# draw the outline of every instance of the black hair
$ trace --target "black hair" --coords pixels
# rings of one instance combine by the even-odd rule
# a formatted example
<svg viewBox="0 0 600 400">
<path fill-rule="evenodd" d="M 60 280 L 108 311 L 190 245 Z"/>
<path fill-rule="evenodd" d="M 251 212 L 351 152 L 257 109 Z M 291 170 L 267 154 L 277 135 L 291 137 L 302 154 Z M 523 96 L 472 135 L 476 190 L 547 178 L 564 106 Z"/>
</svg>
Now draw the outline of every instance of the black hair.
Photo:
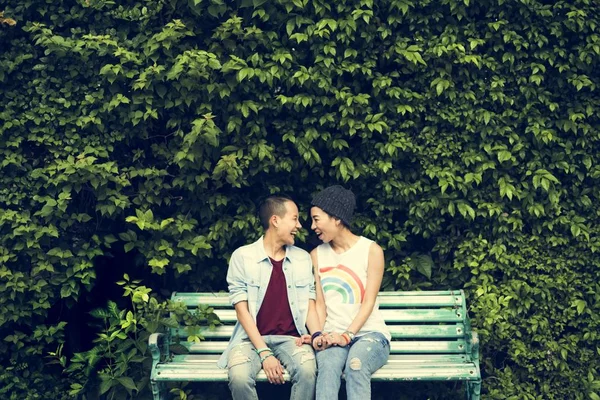
<svg viewBox="0 0 600 400">
<path fill-rule="evenodd" d="M 265 199 L 261 203 L 259 207 L 259 218 L 263 227 L 265 230 L 269 228 L 269 221 L 272 216 L 275 215 L 282 217 L 286 214 L 285 202 L 294 202 L 289 197 L 281 195 L 276 196 L 270 196 Z"/>
</svg>

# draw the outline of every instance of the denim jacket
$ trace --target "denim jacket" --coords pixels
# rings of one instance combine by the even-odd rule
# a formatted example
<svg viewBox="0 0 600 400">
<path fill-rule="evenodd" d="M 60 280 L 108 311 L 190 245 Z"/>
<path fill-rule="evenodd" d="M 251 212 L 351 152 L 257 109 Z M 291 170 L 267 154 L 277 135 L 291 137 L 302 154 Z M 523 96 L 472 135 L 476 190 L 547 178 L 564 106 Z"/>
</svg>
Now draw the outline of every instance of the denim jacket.
<svg viewBox="0 0 600 400">
<path fill-rule="evenodd" d="M 229 298 L 232 306 L 241 301 L 247 301 L 249 311 L 255 322 L 267 290 L 273 268 L 264 248 L 262 237 L 254 243 L 239 248 L 232 254 L 229 264 L 227 279 L 229 291 Z M 306 321 L 310 299 L 316 299 L 315 285 L 311 258 L 307 252 L 295 246 L 286 246 L 286 252 L 283 263 L 283 270 L 287 285 L 287 292 L 290 309 L 297 329 L 300 334 L 307 334 Z M 218 362 L 219 368 L 226 368 L 228 354 L 231 348 L 248 337 L 241 324 L 237 321 L 228 345 Z"/>
</svg>

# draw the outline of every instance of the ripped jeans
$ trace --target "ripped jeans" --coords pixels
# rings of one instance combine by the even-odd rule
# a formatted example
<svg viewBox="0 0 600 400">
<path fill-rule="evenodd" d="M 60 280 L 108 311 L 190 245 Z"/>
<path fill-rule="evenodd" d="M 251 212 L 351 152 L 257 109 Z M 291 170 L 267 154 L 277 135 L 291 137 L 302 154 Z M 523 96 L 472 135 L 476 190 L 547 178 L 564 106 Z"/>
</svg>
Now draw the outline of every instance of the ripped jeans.
<svg viewBox="0 0 600 400">
<path fill-rule="evenodd" d="M 313 349 L 308 345 L 296 346 L 295 337 L 280 335 L 267 335 L 262 337 L 276 357 L 290 374 L 292 383 L 290 400 L 313 400 L 315 395 L 316 365 Z M 231 349 L 228 359 L 228 366 L 229 386 L 233 400 L 239 400 L 258 399 L 255 384 L 255 378 L 262 368 L 260 358 L 251 342 L 245 340 Z"/>
<path fill-rule="evenodd" d="M 347 347 L 339 347 L 335 346 L 316 353 L 318 372 L 316 388 L 316 400 L 337 400 L 341 381 L 342 371 L 345 375 L 347 400 L 363 400 L 371 398 L 371 375 L 384 365 L 388 360 L 390 352 L 389 342 L 385 336 L 378 332 L 372 332 L 355 338 Z"/>
</svg>

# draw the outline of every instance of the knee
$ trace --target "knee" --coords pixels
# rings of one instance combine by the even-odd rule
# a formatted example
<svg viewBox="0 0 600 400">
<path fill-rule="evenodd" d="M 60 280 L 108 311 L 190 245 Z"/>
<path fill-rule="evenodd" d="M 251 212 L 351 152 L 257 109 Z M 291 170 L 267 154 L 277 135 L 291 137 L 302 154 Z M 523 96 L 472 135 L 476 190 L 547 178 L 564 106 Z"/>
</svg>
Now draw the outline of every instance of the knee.
<svg viewBox="0 0 600 400">
<path fill-rule="evenodd" d="M 254 386 L 255 382 L 254 378 L 250 375 L 250 359 L 246 356 L 241 353 L 237 354 L 237 353 L 230 359 L 229 364 L 228 374 L 229 380 L 229 386 L 232 390 L 234 389 L 238 389 L 249 386 Z"/>
<path fill-rule="evenodd" d="M 344 373 L 345 372 L 346 376 L 352 376 L 355 378 L 359 378 L 364 377 L 370 380 L 370 374 L 367 368 L 363 365 L 363 361 L 358 357 L 353 357 L 349 359 L 348 358 Z"/>
<path fill-rule="evenodd" d="M 229 379 L 228 384 L 231 391 L 236 391 L 243 390 L 249 388 L 254 387 L 255 381 L 250 375 L 247 370 L 243 370 L 234 368 L 229 369 Z"/>
<path fill-rule="evenodd" d="M 316 364 L 314 358 L 312 358 L 300 364 L 295 372 L 295 380 L 299 382 L 310 382 L 316 380 L 316 370 L 317 372 Z"/>
<path fill-rule="evenodd" d="M 336 374 L 341 374 L 344 367 L 345 359 L 345 355 L 332 351 L 327 352 L 329 349 L 317 354 L 316 361 L 317 359 L 317 368 L 319 372 L 324 371 L 330 372 Z"/>
</svg>

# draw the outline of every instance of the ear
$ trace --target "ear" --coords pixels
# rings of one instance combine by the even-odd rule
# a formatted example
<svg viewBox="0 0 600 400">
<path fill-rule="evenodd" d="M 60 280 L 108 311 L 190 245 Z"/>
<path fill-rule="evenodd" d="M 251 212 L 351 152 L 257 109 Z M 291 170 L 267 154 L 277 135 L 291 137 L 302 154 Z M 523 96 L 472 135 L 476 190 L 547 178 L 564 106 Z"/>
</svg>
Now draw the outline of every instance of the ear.
<svg viewBox="0 0 600 400">
<path fill-rule="evenodd" d="M 278 216 L 276 215 L 272 215 L 270 219 L 270 222 L 273 227 L 277 228 L 279 224 L 280 221 Z"/>
</svg>

